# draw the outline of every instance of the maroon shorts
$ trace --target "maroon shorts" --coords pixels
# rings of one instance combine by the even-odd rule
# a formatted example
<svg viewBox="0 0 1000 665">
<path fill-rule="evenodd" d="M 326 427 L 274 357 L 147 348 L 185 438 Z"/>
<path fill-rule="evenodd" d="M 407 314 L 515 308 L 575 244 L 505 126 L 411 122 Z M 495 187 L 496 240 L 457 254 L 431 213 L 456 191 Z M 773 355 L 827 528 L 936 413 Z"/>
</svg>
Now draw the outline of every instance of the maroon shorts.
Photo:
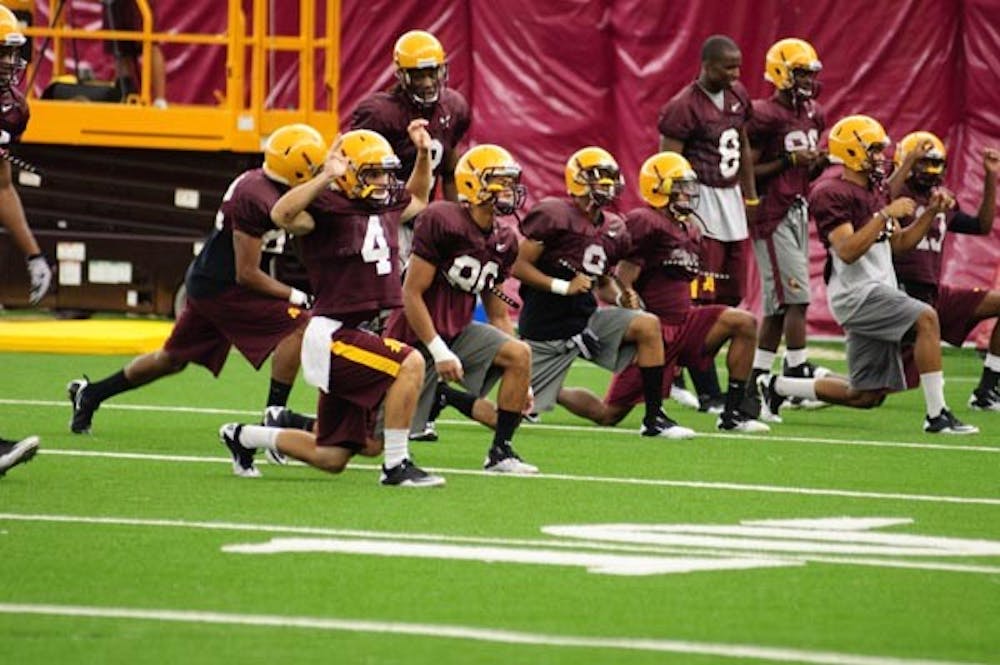
<svg viewBox="0 0 1000 665">
<path fill-rule="evenodd" d="M 309 321 L 309 313 L 284 301 L 238 286 L 233 286 L 217 296 L 208 298 L 189 298 L 163 349 L 178 360 L 197 363 L 204 366 L 217 376 L 226 362 L 230 348 L 234 345 L 257 370 L 281 341 Z"/>
<path fill-rule="evenodd" d="M 701 261 L 703 271 L 715 274 L 698 277 L 692 290 L 693 300 L 699 304 L 707 304 L 720 303 L 736 307 L 744 298 L 749 251 L 749 240 L 723 242 L 711 238 L 703 237 L 701 241 Z"/>
<path fill-rule="evenodd" d="M 940 285 L 937 292 L 937 296 L 933 304 L 939 318 L 941 339 L 954 346 L 960 347 L 979 322 L 975 316 L 975 312 L 988 294 L 988 290 L 981 288 L 956 288 Z M 919 374 L 915 362 L 912 345 L 905 345 L 902 351 L 907 387 L 911 389 L 919 385 Z"/>
<path fill-rule="evenodd" d="M 329 393 L 320 392 L 317 409 L 317 445 L 344 447 L 357 453 L 373 435 L 379 405 L 398 375 L 401 363 L 414 349 L 393 339 L 382 338 L 372 333 L 352 328 L 341 328 L 332 335 L 330 349 Z"/>
<path fill-rule="evenodd" d="M 693 307 L 688 311 L 684 323 L 677 325 L 662 324 L 665 350 L 665 364 L 662 395 L 669 396 L 677 365 L 698 370 L 704 370 L 713 363 L 716 350 L 706 348 L 704 343 L 711 329 L 727 307 L 722 305 Z M 644 401 L 641 373 L 637 365 L 633 364 L 614 376 L 604 399 L 606 404 L 618 406 L 632 406 Z"/>
</svg>

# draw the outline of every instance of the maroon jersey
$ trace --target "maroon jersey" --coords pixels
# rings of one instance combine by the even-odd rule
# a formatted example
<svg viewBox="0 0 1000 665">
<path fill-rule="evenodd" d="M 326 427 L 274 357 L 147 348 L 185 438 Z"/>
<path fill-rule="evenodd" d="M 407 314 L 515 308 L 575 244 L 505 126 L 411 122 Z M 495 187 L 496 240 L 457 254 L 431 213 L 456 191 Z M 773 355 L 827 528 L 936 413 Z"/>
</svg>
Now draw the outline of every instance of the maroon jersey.
<svg viewBox="0 0 1000 665">
<path fill-rule="evenodd" d="M 791 109 L 779 102 L 777 94 L 769 99 L 754 100 L 753 105 L 753 117 L 748 126 L 748 133 L 752 145 L 760 151 L 760 162 L 770 162 L 778 159 L 787 153 L 799 150 L 815 150 L 825 125 L 824 115 L 820 107 L 811 100 L 804 101 L 800 108 Z M 810 185 L 809 170 L 806 166 L 796 166 L 783 170 L 772 176 L 757 180 L 757 189 L 761 202 L 756 222 L 749 230 L 753 238 L 768 238 L 780 223 L 791 205 L 799 197 L 806 197 Z"/>
<path fill-rule="evenodd" d="M 465 98 L 457 91 L 446 88 L 441 89 L 439 100 L 430 110 L 417 106 L 398 85 L 393 91 L 376 93 L 362 100 L 351 116 L 350 129 L 368 129 L 378 132 L 388 140 L 402 164 L 401 179 L 406 180 L 412 172 L 416 159 L 416 149 L 410 140 L 407 128 L 410 122 L 417 118 L 426 118 L 429 122 L 427 129 L 432 139 L 431 152 L 432 172 L 436 179 L 440 173 L 444 153 L 455 149 L 466 133 L 470 124 L 470 110 Z"/>
<path fill-rule="evenodd" d="M 521 232 L 525 237 L 543 243 L 543 251 L 536 264 L 540 271 L 552 277 L 569 280 L 579 271 L 595 277 L 609 274 L 620 259 L 628 254 L 630 248 L 628 232 L 623 220 L 613 213 L 603 211 L 600 224 L 595 225 L 573 201 L 566 199 L 546 198 L 534 206 L 521 222 Z M 567 339 L 583 330 L 590 316 L 596 308 L 596 300 L 592 292 L 565 296 L 535 289 L 522 283 L 520 289 L 523 305 L 519 319 L 519 332 L 525 338 L 535 340 Z"/>
<path fill-rule="evenodd" d="M 26 129 L 29 121 L 30 115 L 28 104 L 22 93 L 17 88 L 9 88 L 0 92 L 0 148 L 7 148 L 12 144 L 17 143 Z"/>
<path fill-rule="evenodd" d="M 486 232 L 476 225 L 465 207 L 458 203 L 442 201 L 433 203 L 416 218 L 413 242 L 413 254 L 436 266 L 438 270 L 431 285 L 422 296 L 439 335 L 449 342 L 459 335 L 472 321 L 477 295 L 504 281 L 517 256 L 518 240 L 513 230 L 496 223 Z M 392 315 L 387 332 L 389 336 L 411 344 L 419 342 L 400 310 Z"/>
<path fill-rule="evenodd" d="M 344 320 L 353 325 L 379 314 L 382 310 L 402 307 L 401 283 L 398 262 L 398 231 L 401 214 L 410 201 L 409 194 L 389 207 L 374 208 L 363 201 L 349 198 L 338 191 L 328 190 L 318 196 L 307 209 L 315 221 L 315 228 L 301 243 L 302 256 L 316 299 L 312 314 Z"/>
<path fill-rule="evenodd" d="M 731 187 L 737 184 L 741 157 L 740 148 L 740 131 L 752 118 L 752 104 L 746 89 L 737 81 L 731 88 L 723 90 L 723 105 L 721 111 L 698 83 L 694 82 L 684 88 L 660 109 L 658 128 L 661 135 L 684 142 L 683 155 L 688 159 L 702 184 L 715 188 Z"/>
<path fill-rule="evenodd" d="M 266 176 L 260 167 L 243 173 L 231 183 L 224 196 L 215 220 L 215 226 L 204 242 L 202 249 L 189 267 L 186 278 L 186 289 L 191 297 L 200 298 L 215 296 L 236 283 L 235 256 L 233 245 L 233 231 L 237 230 L 262 240 L 264 251 L 281 253 L 287 237 L 284 231 L 273 224 L 269 212 L 288 187 L 272 180 Z"/>
<path fill-rule="evenodd" d="M 907 286 L 907 291 L 920 291 L 920 285 L 935 292 L 940 282 L 943 245 L 947 231 L 962 233 L 981 234 L 980 226 L 977 219 L 961 211 L 957 206 L 953 209 L 937 214 L 926 235 L 913 250 L 893 257 L 894 267 L 899 281 Z M 899 219 L 901 226 L 908 226 L 921 216 L 929 203 L 930 192 L 920 192 L 912 188 L 906 183 L 901 191 L 900 196 L 910 197 L 916 202 L 916 208 L 913 216 Z M 926 300 L 921 292 L 910 293 L 919 299 Z"/>
<path fill-rule="evenodd" d="M 634 287 L 643 300 L 648 311 L 657 315 L 663 323 L 673 325 L 683 323 L 687 312 L 691 307 L 691 280 L 698 276 L 699 254 L 701 235 L 695 225 L 676 221 L 647 207 L 632 210 L 625 218 L 631 241 L 631 251 L 625 259 L 641 267 L 642 271 Z"/>
</svg>

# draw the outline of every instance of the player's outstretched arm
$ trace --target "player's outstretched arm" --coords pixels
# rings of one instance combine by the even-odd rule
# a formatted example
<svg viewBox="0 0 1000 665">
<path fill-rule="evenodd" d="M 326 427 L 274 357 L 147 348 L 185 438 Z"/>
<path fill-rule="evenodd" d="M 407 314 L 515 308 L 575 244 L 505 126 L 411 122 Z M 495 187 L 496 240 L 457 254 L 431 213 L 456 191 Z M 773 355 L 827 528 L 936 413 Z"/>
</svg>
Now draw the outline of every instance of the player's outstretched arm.
<svg viewBox="0 0 1000 665">
<path fill-rule="evenodd" d="M 234 228 L 233 235 L 233 243 L 235 263 L 235 274 L 236 282 L 242 286 L 260 293 L 280 299 L 287 300 L 292 304 L 302 307 L 308 306 L 309 300 L 308 295 L 275 279 L 260 269 L 263 242 L 261 238 L 255 237 Z"/>
<path fill-rule="evenodd" d="M 425 209 L 429 202 L 433 180 L 430 150 L 432 139 L 426 128 L 428 123 L 427 119 L 415 119 L 408 125 L 408 134 L 417 151 L 416 161 L 412 172 L 405 186 L 412 198 L 399 219 L 402 223 L 408 221 Z"/>
<path fill-rule="evenodd" d="M 980 230 L 983 235 L 989 234 L 992 230 L 994 220 L 996 213 L 996 192 L 997 174 L 1000 169 L 1000 151 L 988 147 L 984 152 L 983 162 L 985 171 L 983 197 L 977 215 L 980 225 Z"/>
<path fill-rule="evenodd" d="M 311 232 L 315 226 L 315 221 L 306 209 L 318 196 L 347 171 L 348 162 L 341 150 L 341 141 L 339 136 L 328 152 L 322 170 L 311 179 L 287 191 L 275 204 L 270 213 L 272 222 L 277 226 L 295 235 L 301 236 Z"/>
<path fill-rule="evenodd" d="M 9 162 L 0 161 L 0 222 L 11 237 L 14 244 L 26 258 L 31 282 L 31 288 L 29 300 L 32 305 L 36 305 L 50 288 L 52 274 L 47 262 L 27 222 L 22 204 L 12 181 L 12 170 Z"/>
</svg>

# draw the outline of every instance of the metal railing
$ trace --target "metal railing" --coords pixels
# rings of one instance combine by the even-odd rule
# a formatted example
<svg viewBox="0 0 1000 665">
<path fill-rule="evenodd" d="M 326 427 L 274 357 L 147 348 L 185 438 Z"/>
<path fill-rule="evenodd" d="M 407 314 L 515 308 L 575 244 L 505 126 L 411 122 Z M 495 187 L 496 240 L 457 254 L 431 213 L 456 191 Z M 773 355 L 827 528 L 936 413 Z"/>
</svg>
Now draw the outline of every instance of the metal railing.
<svg viewBox="0 0 1000 665">
<path fill-rule="evenodd" d="M 29 89 L 33 119 L 24 140 L 45 143 L 65 143 L 154 148 L 225 149 L 237 151 L 257 151 L 265 137 L 277 127 L 288 122 L 307 122 L 329 136 L 338 130 L 336 103 L 339 80 L 339 34 L 340 0 L 326 0 L 323 16 L 318 16 L 317 0 L 284 0 L 283 7 L 298 1 L 300 19 L 296 35 L 275 35 L 268 19 L 268 0 L 252 0 L 250 30 L 240 0 L 226 0 L 226 30 L 221 33 L 189 33 L 154 31 L 153 15 L 147 0 L 134 0 L 142 17 L 142 30 L 86 30 L 65 25 L 65 14 L 60 12 L 54 25 L 26 27 L 25 34 L 35 38 L 34 45 L 48 40 L 53 53 L 52 79 L 66 73 L 65 52 L 69 40 L 126 40 L 141 43 L 140 89 L 129 104 L 89 103 L 80 101 L 40 99 Z M 219 46 L 225 49 L 225 94 L 216 105 L 198 104 L 172 105 L 166 109 L 151 108 L 151 56 L 154 43 Z M 298 56 L 298 105 L 292 109 L 265 109 L 268 56 L 275 53 L 292 53 Z M 314 74 L 318 64 L 323 67 L 322 90 L 318 92 Z M 318 26 L 325 27 L 320 36 L 315 37 Z M 37 67 L 43 58 L 35 57 L 33 66 Z"/>
</svg>

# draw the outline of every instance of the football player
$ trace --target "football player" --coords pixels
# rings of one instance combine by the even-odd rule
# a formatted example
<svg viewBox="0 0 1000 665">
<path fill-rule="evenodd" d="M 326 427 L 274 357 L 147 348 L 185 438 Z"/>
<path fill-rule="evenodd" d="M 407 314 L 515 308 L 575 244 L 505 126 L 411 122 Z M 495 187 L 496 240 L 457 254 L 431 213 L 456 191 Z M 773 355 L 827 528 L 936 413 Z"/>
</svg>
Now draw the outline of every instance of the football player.
<svg viewBox="0 0 1000 665">
<path fill-rule="evenodd" d="M 924 238 L 935 216 L 954 205 L 950 194 L 940 190 L 931 195 L 925 209 L 910 226 L 901 229 L 898 220 L 915 214 L 916 206 L 912 198 L 898 197 L 887 203 L 885 188 L 887 135 L 879 122 L 866 115 L 850 115 L 836 122 L 829 135 L 830 157 L 843 165 L 842 176 L 819 182 L 810 195 L 809 205 L 828 255 L 825 271 L 828 302 L 833 315 L 846 332 L 849 382 L 830 376 L 820 378 L 760 377 L 765 406 L 775 415 L 786 396 L 813 399 L 860 408 L 879 407 L 888 393 L 906 389 L 900 342 L 912 334 L 915 338 L 914 353 L 926 404 L 923 428 L 927 433 L 976 434 L 979 428 L 960 422 L 947 407 L 944 396 L 939 323 L 935 309 L 899 290 L 892 264 L 892 254 L 909 251 Z"/>
<path fill-rule="evenodd" d="M 942 251 L 947 232 L 987 235 L 991 232 L 996 211 L 996 189 L 997 173 L 1000 168 L 1000 151 L 988 149 L 983 151 L 984 179 L 982 199 L 975 217 L 954 206 L 937 214 L 926 236 L 910 252 L 894 256 L 895 271 L 900 284 L 908 294 L 933 306 L 939 314 L 942 339 L 959 347 L 979 321 L 1000 316 L 1000 291 L 980 288 L 956 288 L 941 283 Z M 903 227 L 910 225 L 928 205 L 935 191 L 942 188 L 947 159 L 945 146 L 937 136 L 924 130 L 907 134 L 898 145 L 894 157 L 901 179 L 893 182 L 901 195 L 913 198 L 917 207 L 915 213 L 899 220 Z M 977 410 L 1000 411 L 1000 326 L 994 324 L 980 381 L 970 397 L 969 406 Z"/>
<path fill-rule="evenodd" d="M 524 303 L 519 319 L 519 334 L 528 341 L 532 354 L 531 383 L 537 412 L 548 411 L 558 402 L 573 413 L 603 425 L 615 424 L 621 418 L 589 390 L 563 387 L 564 378 L 579 355 L 611 371 L 618 372 L 635 362 L 639 369 L 645 406 L 641 435 L 676 439 L 693 437 L 694 432 L 670 419 L 662 410 L 662 384 L 664 373 L 663 339 L 657 317 L 637 309 L 638 298 L 633 288 L 620 289 L 611 276 L 614 265 L 628 253 L 628 232 L 621 218 L 605 209 L 619 196 L 624 183 L 617 163 L 605 149 L 588 146 L 571 155 L 564 170 L 569 199 L 547 198 L 537 203 L 521 222 L 522 239 L 512 274 L 521 280 L 520 294 Z M 594 291 L 606 302 L 619 305 L 598 309 Z"/>
<path fill-rule="evenodd" d="M 306 381 L 320 390 L 315 431 L 231 423 L 223 426 L 219 435 L 232 454 L 234 472 L 240 475 L 258 475 L 253 465 L 253 452 L 261 448 L 296 458 L 316 468 L 335 474 L 341 472 L 356 453 L 373 457 L 385 452 L 380 478 L 382 486 L 431 487 L 444 485 L 445 479 L 425 472 L 411 461 L 408 449 L 408 432 L 425 374 L 424 358 L 403 342 L 380 336 L 390 310 L 402 306 L 397 237 L 399 224 L 426 208 L 430 186 L 430 139 L 424 119 L 411 122 L 408 130 L 419 157 L 403 192 L 396 177 L 401 165 L 386 138 L 370 130 L 351 130 L 336 140 L 318 174 L 283 195 L 270 214 L 275 224 L 298 236 L 306 236 L 302 258 L 317 298 L 302 346 L 303 371 Z M 376 436 L 376 416 L 380 407 L 384 414 L 384 439 Z"/>
<path fill-rule="evenodd" d="M 806 199 L 811 180 L 819 176 L 829 163 L 825 151 L 818 149 L 819 137 L 825 127 L 824 112 L 815 100 L 818 87 L 816 77 L 823 67 L 812 45 L 801 39 L 785 38 L 772 45 L 766 55 L 764 76 L 775 88 L 773 96 L 753 101 L 753 115 L 747 130 L 751 142 L 757 186 L 761 201 L 756 221 L 749 229 L 762 283 L 763 316 L 753 366 L 755 375 L 770 372 L 783 334 L 787 343 L 782 372 L 787 376 L 809 378 L 825 371 L 809 362 L 806 348 L 806 312 L 810 299 L 808 248 L 808 208 Z"/>
<path fill-rule="evenodd" d="M 458 201 L 454 180 L 454 171 L 458 156 L 457 147 L 470 127 L 471 115 L 467 102 L 460 92 L 447 87 L 448 64 L 444 48 L 433 34 L 421 30 L 412 30 L 399 37 L 394 46 L 393 58 L 397 82 L 390 91 L 377 92 L 362 100 L 351 115 L 349 123 L 352 129 L 370 129 L 386 137 L 401 162 L 400 178 L 406 180 L 413 171 L 417 155 L 406 130 L 413 119 L 425 119 L 431 139 L 430 156 L 433 177 L 440 180 L 444 199 Z M 400 254 L 404 269 L 409 257 L 413 231 L 412 224 L 406 223 L 400 230 Z"/>
<path fill-rule="evenodd" d="M 517 256 L 518 241 L 513 229 L 500 225 L 496 217 L 513 214 L 522 204 L 526 192 L 520 183 L 521 169 L 507 150 L 497 145 L 481 144 L 461 155 L 456 166 L 455 179 L 461 202 L 435 202 L 420 214 L 415 226 L 413 252 L 403 285 L 404 311 L 397 310 L 390 318 L 387 335 L 417 347 L 424 355 L 427 368 L 423 389 L 410 431 L 424 432 L 436 396 L 438 380 L 461 382 L 474 400 L 455 405 L 469 417 L 474 416 L 475 396 L 484 397 L 499 377 L 500 385 L 495 409 L 487 409 L 485 423 L 496 431 L 483 467 L 489 472 L 523 474 L 539 471 L 519 458 L 511 443 L 528 400 L 532 354 L 527 344 L 516 339 L 507 304 L 498 292 Z M 477 296 L 481 298 L 491 326 L 472 321 Z"/>
<path fill-rule="evenodd" d="M 661 108 L 659 115 L 660 150 L 681 153 L 692 165 L 699 181 L 699 203 L 696 211 L 706 226 L 701 249 L 705 274 L 695 284 L 695 301 L 701 304 L 721 303 L 736 307 L 744 297 L 747 256 L 748 222 L 759 204 L 755 186 L 752 156 L 746 129 L 752 115 L 752 103 L 746 90 L 738 80 L 742 61 L 740 49 L 732 39 L 723 35 L 713 35 L 704 42 L 701 52 L 701 70 L 698 78 L 680 91 Z M 703 371 L 691 374 L 701 402 L 700 409 L 717 413 L 721 411 L 724 401 L 713 364 Z"/>
<path fill-rule="evenodd" d="M 14 14 L 7 7 L 0 6 L 0 81 L 0 151 L 6 155 L 11 146 L 19 141 L 29 122 L 29 107 L 18 85 L 27 63 L 21 55 L 26 39 Z M 27 259 L 27 271 L 30 279 L 29 304 L 38 305 L 50 288 L 52 276 L 51 270 L 27 222 L 23 207 L 12 180 L 12 169 L 9 161 L 0 159 L 0 221 L 15 245 Z M 19 440 L 0 439 L 0 476 L 15 465 L 28 461 L 35 455 L 39 444 L 38 436 L 29 436 Z"/>
<path fill-rule="evenodd" d="M 661 152 L 647 159 L 641 167 L 639 178 L 639 192 L 648 205 L 631 211 L 624 217 L 631 241 L 631 251 L 618 264 L 618 278 L 626 288 L 634 287 L 646 310 L 658 316 L 663 331 L 667 378 L 672 377 L 675 364 L 699 370 L 710 364 L 723 344 L 728 341 L 727 364 L 729 372 L 729 385 L 724 409 L 716 422 L 720 430 L 752 433 L 769 431 L 769 427 L 740 409 L 746 394 L 756 336 L 756 322 L 750 312 L 723 305 L 692 306 L 690 283 L 699 277 L 701 233 L 691 218 L 698 198 L 697 178 L 688 161 L 676 152 Z M 640 372 L 634 364 L 615 376 L 604 399 L 609 409 L 619 421 L 643 398 Z M 663 389 L 667 395 L 671 386 L 668 380 Z"/>
<path fill-rule="evenodd" d="M 290 124 L 273 131 L 265 146 L 263 166 L 240 174 L 226 190 L 212 230 L 199 253 L 188 268 L 185 282 L 187 301 L 162 349 L 135 358 L 121 370 L 93 383 L 86 377 L 69 382 L 68 391 L 72 407 L 71 432 L 90 433 L 94 413 L 106 399 L 183 370 L 191 362 L 203 365 L 217 377 L 234 345 L 256 369 L 274 352 L 267 403 L 269 407 L 285 405 L 298 370 L 302 337 L 312 296 L 275 279 L 260 268 L 264 246 L 280 253 L 287 235 L 271 221 L 271 208 L 287 190 L 312 178 L 323 163 L 328 146 L 318 131 L 305 124 Z"/>
</svg>

